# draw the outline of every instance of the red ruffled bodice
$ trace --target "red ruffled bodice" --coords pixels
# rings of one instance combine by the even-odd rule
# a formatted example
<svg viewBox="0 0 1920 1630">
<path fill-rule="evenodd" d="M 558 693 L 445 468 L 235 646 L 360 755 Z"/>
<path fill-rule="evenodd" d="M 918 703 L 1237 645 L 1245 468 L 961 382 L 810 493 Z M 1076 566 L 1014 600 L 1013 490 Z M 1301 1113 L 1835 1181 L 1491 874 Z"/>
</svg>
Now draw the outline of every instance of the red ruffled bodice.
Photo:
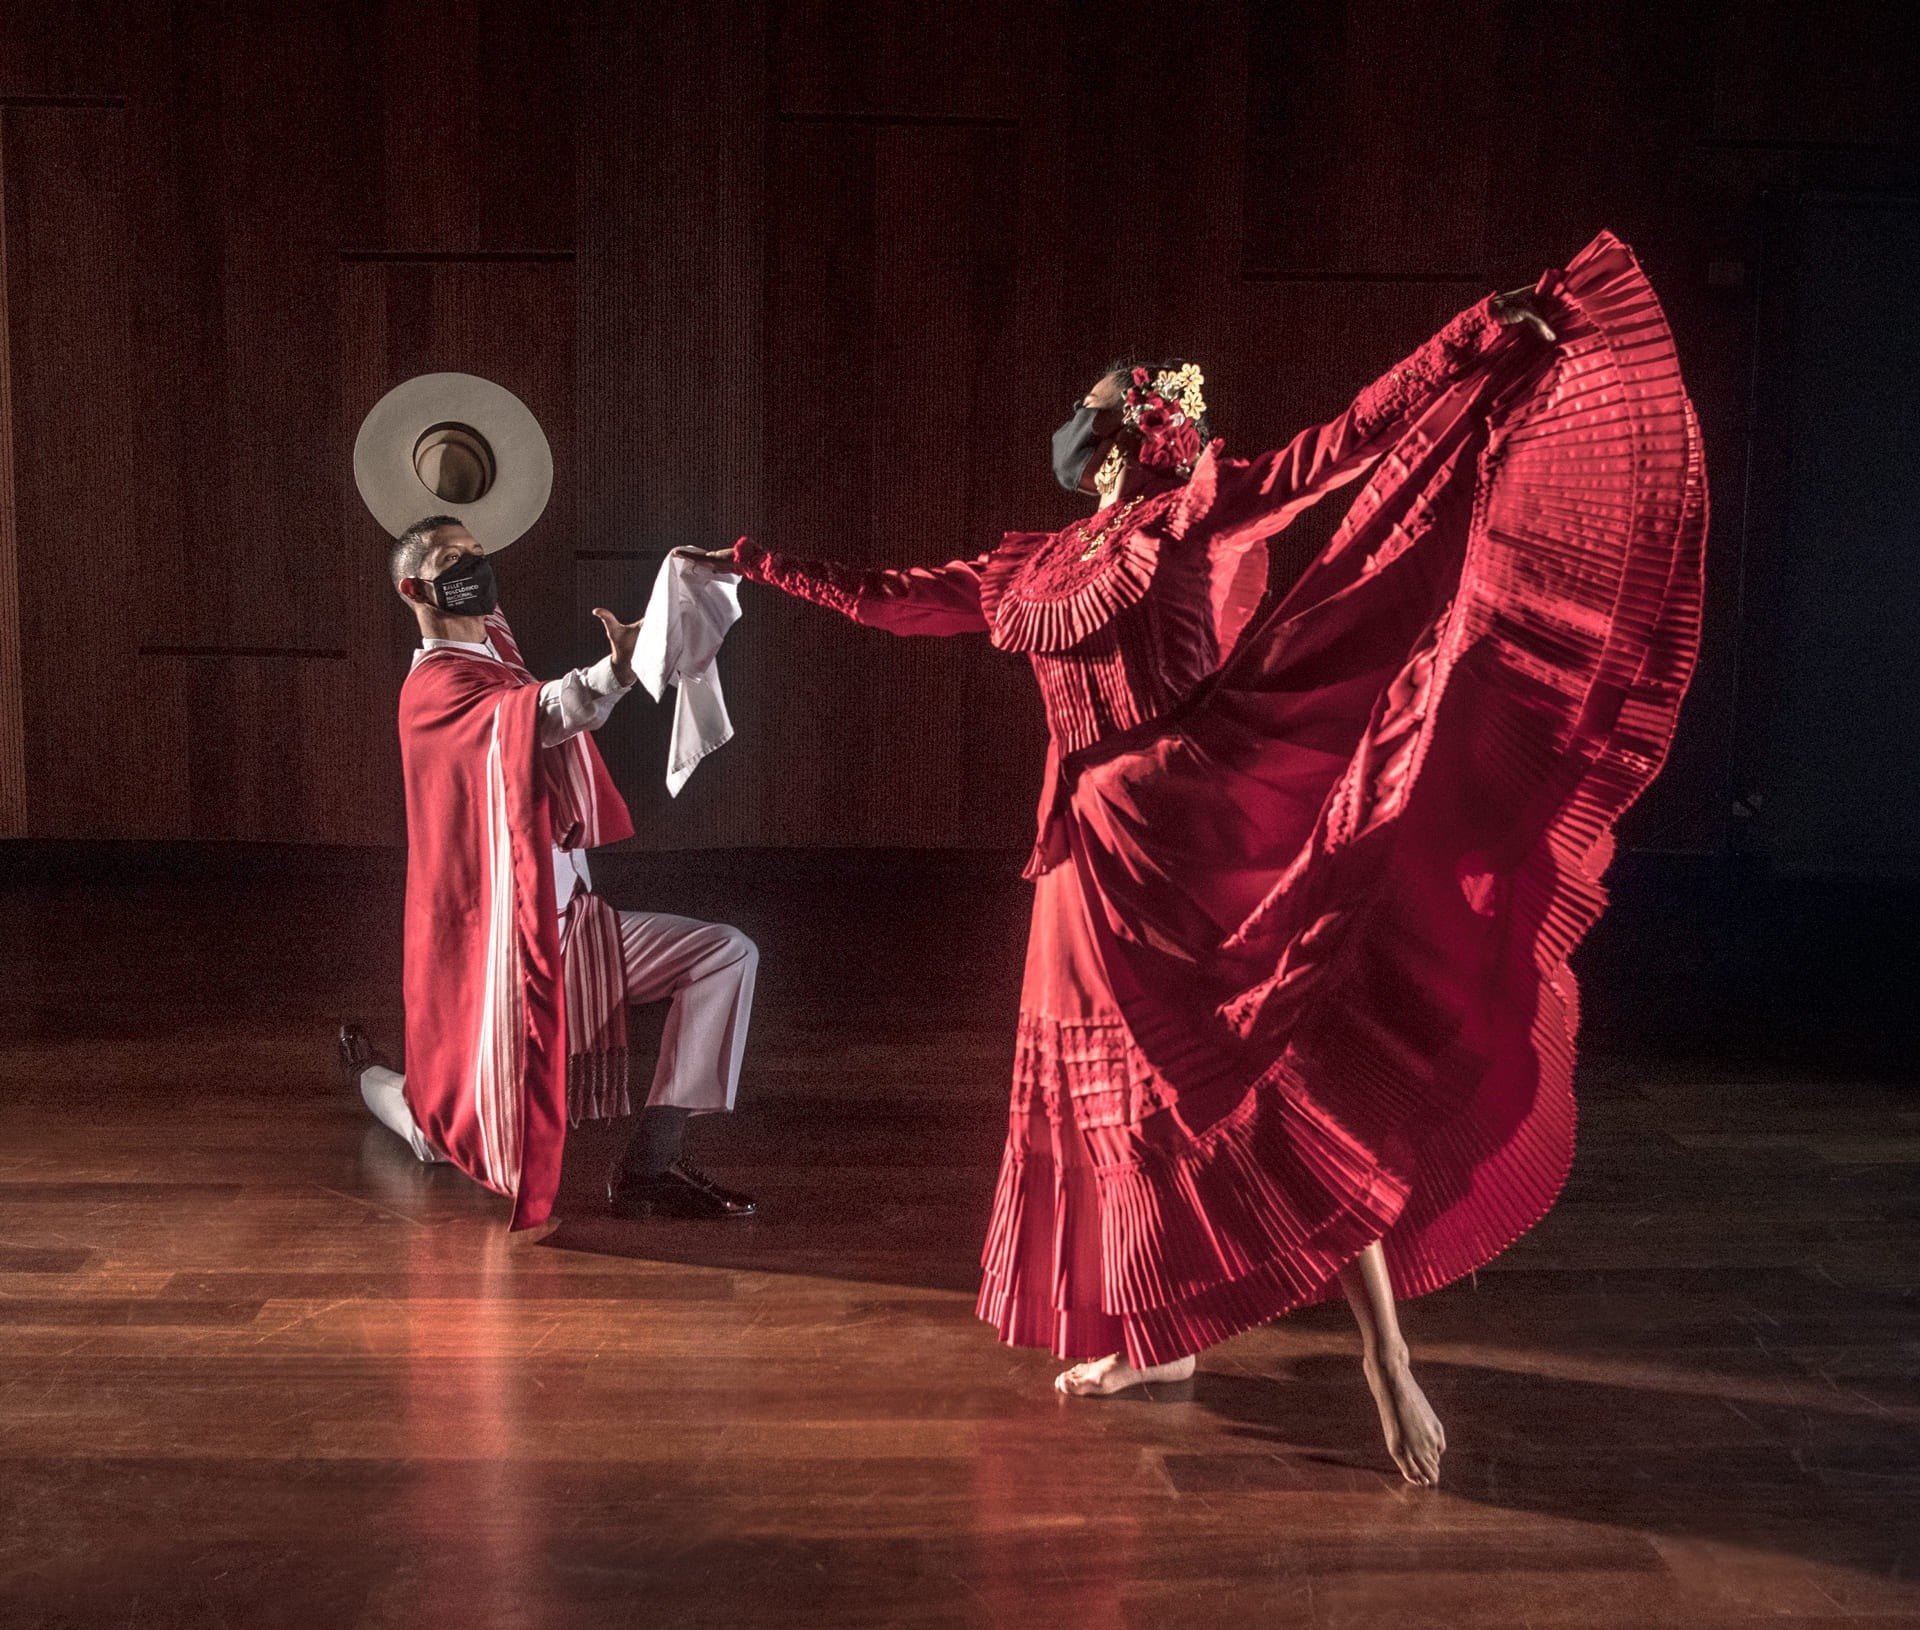
<svg viewBox="0 0 1920 1630">
<path fill-rule="evenodd" d="M 1026 557 L 989 610 L 994 645 L 1027 654 L 1041 692 L 1055 752 L 1063 758 L 1167 713 L 1219 665 L 1219 645 L 1209 599 L 1209 560 L 1203 545 L 1183 538 L 1177 490 L 1147 498 L 1123 515 L 1102 514 L 1053 535 Z"/>
</svg>

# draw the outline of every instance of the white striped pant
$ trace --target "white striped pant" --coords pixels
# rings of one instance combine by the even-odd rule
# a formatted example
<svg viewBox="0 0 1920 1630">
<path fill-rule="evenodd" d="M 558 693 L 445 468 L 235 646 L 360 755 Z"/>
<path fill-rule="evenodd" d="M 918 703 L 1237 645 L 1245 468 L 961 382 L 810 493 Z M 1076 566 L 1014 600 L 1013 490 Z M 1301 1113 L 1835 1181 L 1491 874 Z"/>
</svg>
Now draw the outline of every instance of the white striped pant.
<svg viewBox="0 0 1920 1630">
<path fill-rule="evenodd" d="M 757 946 L 733 927 L 660 913 L 619 912 L 629 1003 L 671 1000 L 647 1105 L 672 1106 L 699 1112 L 733 1109 L 750 1021 L 758 961 Z M 440 1160 L 416 1124 L 404 1098 L 404 1076 L 374 1065 L 361 1074 L 362 1097 L 377 1118 L 406 1141 L 421 1160 Z"/>
</svg>

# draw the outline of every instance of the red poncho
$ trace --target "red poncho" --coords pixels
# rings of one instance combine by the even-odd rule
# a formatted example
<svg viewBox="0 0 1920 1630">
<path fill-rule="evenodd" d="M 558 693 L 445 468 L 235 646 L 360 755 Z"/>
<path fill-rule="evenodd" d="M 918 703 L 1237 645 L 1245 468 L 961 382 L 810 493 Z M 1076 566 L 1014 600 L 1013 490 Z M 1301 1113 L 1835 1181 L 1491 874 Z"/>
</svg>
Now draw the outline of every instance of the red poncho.
<svg viewBox="0 0 1920 1630">
<path fill-rule="evenodd" d="M 553 847 L 586 848 L 632 835 L 631 818 L 588 735 L 545 750 L 539 745 L 539 685 L 525 672 L 504 621 L 495 617 L 487 631 L 502 661 L 441 647 L 423 653 L 402 688 L 399 717 L 409 842 L 405 928 L 406 1098 L 428 1139 L 473 1179 L 513 1199 L 512 1228 L 534 1227 L 547 1219 L 557 1190 L 568 1114 L 568 964 L 603 942 L 576 932 L 563 959 L 553 868 Z"/>
<path fill-rule="evenodd" d="M 1330 423 L 1251 463 L 1205 452 L 1189 481 L 1053 534 L 1010 534 L 989 554 L 939 567 L 869 572 L 738 550 L 746 574 L 894 633 L 981 633 L 1032 662 L 1051 728 L 1008 1140 L 984 1256 L 980 1311 L 1007 1340 L 1079 1359 L 1122 1350 L 1135 1365 L 1165 1363 L 1333 1291 L 1339 1268 L 1378 1238 L 1401 1294 L 1426 1292 L 1485 1263 L 1546 1213 L 1572 1159 L 1575 987 L 1566 959 L 1601 910 L 1612 823 L 1659 769 L 1697 653 L 1705 495 L 1698 435 L 1658 304 L 1626 247 L 1605 234 L 1539 290 L 1561 337 L 1553 349 L 1471 307 Z M 1261 624 L 1246 624 L 1264 577 L 1264 542 L 1307 503 L 1373 469 L 1332 544 Z"/>
</svg>

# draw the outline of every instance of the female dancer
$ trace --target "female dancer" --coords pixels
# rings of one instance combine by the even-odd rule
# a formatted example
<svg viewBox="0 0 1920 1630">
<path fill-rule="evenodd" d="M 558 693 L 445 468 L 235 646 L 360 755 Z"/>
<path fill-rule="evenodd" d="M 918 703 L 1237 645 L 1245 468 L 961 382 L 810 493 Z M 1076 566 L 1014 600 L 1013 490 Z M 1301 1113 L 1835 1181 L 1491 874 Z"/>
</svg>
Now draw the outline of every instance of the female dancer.
<svg viewBox="0 0 1920 1630">
<path fill-rule="evenodd" d="M 1446 1439 L 1411 1372 L 1394 1305 L 1483 1266 L 1547 1212 L 1571 1164 L 1574 993 L 1566 958 L 1599 913 L 1612 824 L 1659 768 L 1696 651 L 1704 496 L 1696 431 L 1659 307 L 1626 246 L 1603 234 L 1565 272 L 1463 312 L 1332 421 L 1249 463 L 1207 442 L 1202 376 L 1192 364 L 1122 367 L 1100 378 L 1053 442 L 1056 474 L 1100 501 L 1092 517 L 1053 534 L 1010 534 L 984 556 L 930 568 L 867 570 L 793 560 L 744 541 L 703 559 L 899 635 L 980 633 L 1031 658 L 1052 740 L 1029 875 L 1036 883 L 1006 1150 L 985 1250 L 979 1311 L 1007 1341 L 1078 1360 L 1055 1384 L 1076 1397 L 1189 1376 L 1201 1348 L 1338 1291 L 1352 1304 L 1389 1451 L 1408 1482 L 1433 1485 Z M 1266 583 L 1265 541 L 1309 503 L 1372 468 L 1335 541 L 1266 618 L 1248 628 Z"/>
</svg>

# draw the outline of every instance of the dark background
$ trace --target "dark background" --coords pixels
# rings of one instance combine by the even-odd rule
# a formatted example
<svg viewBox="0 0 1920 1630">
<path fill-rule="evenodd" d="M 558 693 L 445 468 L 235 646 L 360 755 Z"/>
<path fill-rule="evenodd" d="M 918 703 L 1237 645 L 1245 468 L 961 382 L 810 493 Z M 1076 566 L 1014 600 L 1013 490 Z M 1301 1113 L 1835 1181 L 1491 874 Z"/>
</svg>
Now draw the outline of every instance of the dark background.
<svg viewBox="0 0 1920 1630">
<path fill-rule="evenodd" d="M 509 607 L 536 666 L 550 672 L 594 654 L 593 603 L 639 610 L 660 550 L 752 532 L 779 547 L 864 561 L 935 561 L 1070 514 L 1047 469 L 1046 435 L 1107 355 L 1133 349 L 1197 355 L 1229 447 L 1250 454 L 1329 414 L 1460 305 L 1567 260 L 1601 226 L 1634 244 L 1667 303 L 1707 435 L 1715 502 L 1707 645 L 1672 763 L 1625 831 L 1630 845 L 1887 873 L 1920 861 L 1907 640 L 1915 606 L 1913 299 L 1920 89 L 1901 37 L 1910 7 L 1857 0 L 1309 0 L 1201 5 L 1055 0 L 719 0 L 627 6 L 499 0 L 289 0 L 256 5 L 100 0 L 0 11 L 0 836 L 396 844 L 403 837 L 391 710 L 413 631 L 383 581 L 382 538 L 352 489 L 348 452 L 363 413 L 390 385 L 425 369 L 472 370 L 518 391 L 552 438 L 558 478 L 546 518 L 500 559 Z M 629 701 L 602 738 L 647 846 L 1017 846 L 1029 822 L 1042 736 L 1024 666 L 975 642 L 897 642 L 754 590 L 722 665 L 740 735 L 670 804 L 661 785 L 665 710 Z M 1276 552 L 1284 575 L 1328 534 L 1320 514 Z"/>
</svg>

